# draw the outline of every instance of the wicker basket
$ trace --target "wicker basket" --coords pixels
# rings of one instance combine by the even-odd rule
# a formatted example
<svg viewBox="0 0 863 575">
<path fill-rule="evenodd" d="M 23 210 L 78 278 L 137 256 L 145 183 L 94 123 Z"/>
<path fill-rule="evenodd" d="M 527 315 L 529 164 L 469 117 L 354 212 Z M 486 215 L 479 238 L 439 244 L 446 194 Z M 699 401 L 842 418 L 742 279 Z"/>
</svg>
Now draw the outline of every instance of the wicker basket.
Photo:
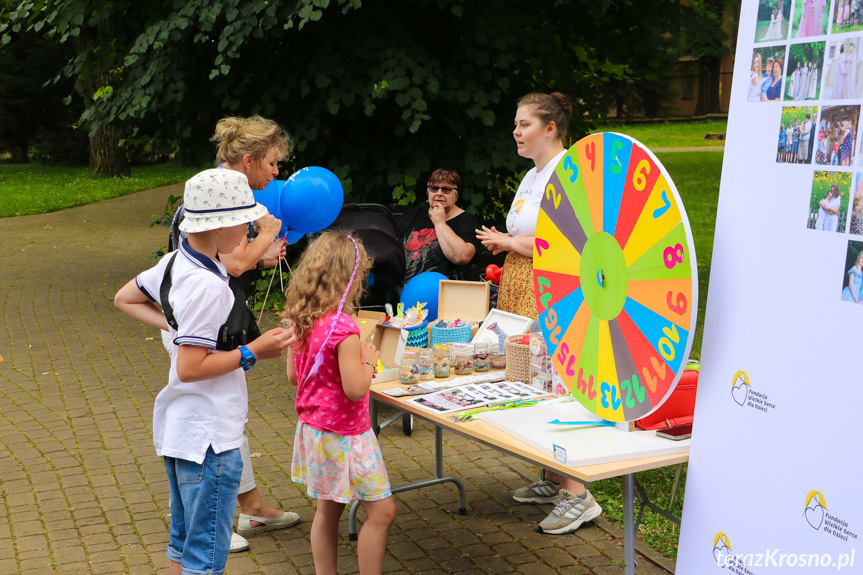
<svg viewBox="0 0 863 575">
<path fill-rule="evenodd" d="M 530 361 L 531 355 L 529 345 L 524 345 L 519 342 L 523 336 L 520 334 L 510 336 L 505 339 L 506 366 L 505 375 L 506 379 L 510 381 L 518 381 L 530 384 Z"/>
<path fill-rule="evenodd" d="M 471 335 L 472 331 L 469 323 L 464 322 L 464 324 L 457 327 L 439 327 L 435 324 L 432 325 L 430 339 L 431 345 L 447 343 L 467 343 L 471 341 Z"/>
</svg>

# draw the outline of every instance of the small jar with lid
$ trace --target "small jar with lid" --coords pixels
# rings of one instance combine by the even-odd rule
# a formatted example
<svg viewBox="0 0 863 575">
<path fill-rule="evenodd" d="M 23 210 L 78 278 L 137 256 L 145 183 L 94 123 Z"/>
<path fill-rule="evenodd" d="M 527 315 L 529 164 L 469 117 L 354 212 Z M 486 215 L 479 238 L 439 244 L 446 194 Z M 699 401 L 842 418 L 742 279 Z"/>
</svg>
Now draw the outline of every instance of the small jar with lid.
<svg viewBox="0 0 863 575">
<path fill-rule="evenodd" d="M 473 370 L 473 365 L 474 353 L 471 344 L 468 349 L 460 349 L 456 351 L 453 361 L 453 368 L 456 375 L 470 375 Z"/>
<path fill-rule="evenodd" d="M 489 343 L 485 341 L 479 341 L 474 344 L 473 369 L 477 372 L 489 372 L 490 364 Z"/>
<path fill-rule="evenodd" d="M 435 359 L 432 349 L 424 348 L 419 351 L 418 360 L 419 358 L 419 377 L 420 381 L 424 381 L 433 380 L 435 377 Z"/>
<path fill-rule="evenodd" d="M 419 364 L 417 354 L 414 352 L 405 352 L 402 357 L 399 369 L 399 378 L 401 383 L 416 384 L 419 378 Z"/>
<path fill-rule="evenodd" d="M 451 361 L 450 350 L 444 347 L 435 347 L 433 351 L 434 355 L 434 376 L 437 378 L 445 378 L 450 376 L 450 371 Z"/>
</svg>

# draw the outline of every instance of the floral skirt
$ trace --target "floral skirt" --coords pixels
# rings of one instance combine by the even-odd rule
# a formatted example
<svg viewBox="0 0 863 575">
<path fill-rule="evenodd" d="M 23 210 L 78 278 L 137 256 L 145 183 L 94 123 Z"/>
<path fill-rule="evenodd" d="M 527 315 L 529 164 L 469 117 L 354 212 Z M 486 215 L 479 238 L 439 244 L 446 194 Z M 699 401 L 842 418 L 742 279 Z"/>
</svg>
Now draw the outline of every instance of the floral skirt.
<svg viewBox="0 0 863 575">
<path fill-rule="evenodd" d="M 536 319 L 537 311 L 533 285 L 533 262 L 532 257 L 527 257 L 515 252 L 508 252 L 503 267 L 498 298 L 498 309 L 519 315 Z"/>
<path fill-rule="evenodd" d="M 317 430 L 303 422 L 299 422 L 296 430 L 291 469 L 292 480 L 296 483 L 305 483 L 309 497 L 347 503 L 354 500 L 373 501 L 384 499 L 392 495 L 386 469 L 376 437 L 371 429 L 359 435 L 345 435 Z"/>
</svg>

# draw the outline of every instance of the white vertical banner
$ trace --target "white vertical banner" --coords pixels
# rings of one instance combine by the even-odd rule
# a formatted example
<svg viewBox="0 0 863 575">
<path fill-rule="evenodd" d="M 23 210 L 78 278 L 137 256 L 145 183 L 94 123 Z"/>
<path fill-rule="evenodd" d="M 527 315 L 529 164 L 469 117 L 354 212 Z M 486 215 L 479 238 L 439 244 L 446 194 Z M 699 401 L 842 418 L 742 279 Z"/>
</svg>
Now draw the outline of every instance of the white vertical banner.
<svg viewBox="0 0 863 575">
<path fill-rule="evenodd" d="M 679 574 L 863 572 L 863 494 L 860 480 L 862 435 L 855 427 L 863 418 L 863 254 L 863 164 L 859 138 L 863 67 L 863 0 L 743 0 L 742 4 L 703 342 L 701 367 L 677 565 Z"/>
</svg>

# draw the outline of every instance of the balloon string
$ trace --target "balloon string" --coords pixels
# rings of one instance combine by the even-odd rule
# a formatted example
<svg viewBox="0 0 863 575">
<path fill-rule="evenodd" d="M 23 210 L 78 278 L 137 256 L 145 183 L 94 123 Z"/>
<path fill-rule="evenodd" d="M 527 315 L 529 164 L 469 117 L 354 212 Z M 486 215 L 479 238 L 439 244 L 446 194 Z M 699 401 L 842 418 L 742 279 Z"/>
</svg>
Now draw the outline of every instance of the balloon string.
<svg viewBox="0 0 863 575">
<path fill-rule="evenodd" d="M 274 270 L 266 292 L 260 315 L 257 322 L 259 326 L 262 319 L 263 314 L 266 307 L 266 301 L 267 301 L 269 292 L 276 274 L 277 272 L 280 279 L 280 283 L 283 294 L 285 290 L 283 282 L 282 273 L 282 267 L 283 258 L 280 257 L 278 261 L 278 271 Z M 286 259 L 284 262 L 288 269 L 292 278 L 293 273 L 291 268 Z"/>
<path fill-rule="evenodd" d="M 274 279 L 275 277 L 276 271 L 274 268 L 273 272 L 273 276 L 272 276 L 267 289 L 259 318 L 258 317 L 258 326 L 262 319 L 263 314 L 266 308 L 266 302 Z M 280 277 L 282 275 L 279 273 Z"/>
<path fill-rule="evenodd" d="M 281 263 L 282 265 L 282 260 L 281 255 L 278 260 L 278 273 L 280 280 L 280 284 L 283 295 L 285 291 L 283 281 L 282 274 L 282 270 Z M 275 274 L 275 269 L 274 272 Z"/>
</svg>

